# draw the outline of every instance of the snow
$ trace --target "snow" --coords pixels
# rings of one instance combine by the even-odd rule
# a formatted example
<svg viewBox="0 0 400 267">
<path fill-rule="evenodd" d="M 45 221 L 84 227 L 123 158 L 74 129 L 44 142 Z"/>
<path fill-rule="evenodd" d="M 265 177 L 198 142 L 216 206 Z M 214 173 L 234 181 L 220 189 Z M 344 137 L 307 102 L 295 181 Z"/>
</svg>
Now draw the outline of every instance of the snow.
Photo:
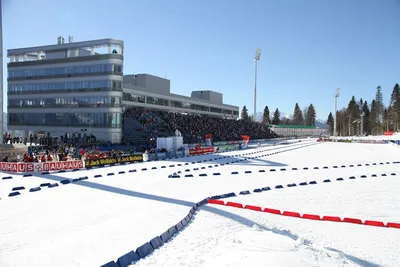
<svg viewBox="0 0 400 267">
<path fill-rule="evenodd" d="M 49 266 L 72 266 L 97 267 L 132 250 L 160 234 L 186 216 L 192 205 L 208 196 L 270 186 L 316 180 L 318 184 L 301 187 L 277 189 L 228 199 L 235 202 L 298 212 L 394 222 L 400 222 L 400 177 L 400 164 L 391 164 L 398 159 L 398 148 L 387 144 L 318 143 L 313 139 L 306 139 L 301 142 L 293 141 L 289 144 L 165 161 L 140 163 L 89 170 L 24 177 L 12 173 L 13 179 L 0 181 L 0 266 L 44 267 Z M 179 267 L 200 266 L 204 267 L 223 266 L 400 266 L 400 230 L 332 222 L 306 220 L 216 205 L 204 205 L 196 214 L 187 227 L 169 242 L 146 258 L 137 262 L 134 266 L 170 266 Z M 40 192 L 28 192 L 29 188 L 48 182 L 56 182 L 88 175 L 88 180 L 52 188 L 43 187 Z M 12 188 L 18 186 L 24 186 L 20 196 L 7 197 Z M 182 178 L 185 174 L 194 174 L 193 178 L 170 179 L 168 175 L 179 172 Z M 237 156 L 193 164 L 191 162 L 220 157 L 229 155 Z M 232 164 L 215 167 L 216 164 L 231 162 L 239 159 L 248 159 Z M 319 183 L 326 179 L 331 179 L 332 183 Z M 102 174 L 102 178 L 92 178 L 97 174 Z M 349 176 L 355 176 L 356 180 L 348 180 Z M 200 177 L 199 173 L 206 173 L 206 177 Z M 335 181 L 340 176 L 345 181 Z M 114 171 L 115 176 L 106 176 Z M 138 172 L 129 173 L 132 168 Z M 216 171 L 221 176 L 213 176 Z M 369 178 L 359 178 L 364 174 Z M 236 170 L 239 174 L 231 175 Z"/>
</svg>

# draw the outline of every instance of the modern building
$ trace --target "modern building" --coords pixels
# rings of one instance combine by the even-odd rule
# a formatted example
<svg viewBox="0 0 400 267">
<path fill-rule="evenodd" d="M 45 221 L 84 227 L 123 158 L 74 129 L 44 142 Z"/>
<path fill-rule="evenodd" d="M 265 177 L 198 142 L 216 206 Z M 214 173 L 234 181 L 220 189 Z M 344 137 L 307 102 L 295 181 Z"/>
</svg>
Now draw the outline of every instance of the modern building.
<svg viewBox="0 0 400 267">
<path fill-rule="evenodd" d="M 122 113 L 126 107 L 133 106 L 165 110 L 174 112 L 193 113 L 238 119 L 239 114 L 239 107 L 223 104 L 223 94 L 211 91 L 193 91 L 190 97 L 170 93 L 170 80 L 146 74 L 128 75 L 123 76 L 123 61 L 124 45 L 123 41 L 114 39 L 105 39 L 80 42 L 73 42 L 71 36 L 66 44 L 63 39 L 59 36 L 57 44 L 44 46 L 8 50 L 7 55 L 10 61 L 7 65 L 8 69 L 8 130 L 19 130 L 22 137 L 32 134 L 38 134 L 46 136 L 83 136 L 93 134 L 99 139 L 116 143 L 120 142 L 122 138 Z"/>
<path fill-rule="evenodd" d="M 64 43 L 63 38 L 59 37 L 58 44 L 8 50 L 7 55 L 10 61 L 7 65 L 8 69 L 8 130 L 20 130 L 23 136 L 31 134 L 41 134 L 45 136 L 65 136 L 65 134 L 82 136 L 92 134 L 103 140 L 115 142 L 121 141 L 122 131 L 121 127 L 122 107 L 123 55 L 123 41 L 112 39 L 106 39 L 81 42 L 72 42 L 71 36 L 68 43 Z"/>
<path fill-rule="evenodd" d="M 172 112 L 193 113 L 237 119 L 239 114 L 239 107 L 223 103 L 223 94 L 209 90 L 199 91 L 194 91 L 191 93 L 191 97 L 184 96 L 171 93 L 170 86 L 170 80 L 146 74 L 139 74 L 135 75 L 124 75 L 123 82 L 123 105 L 126 107 L 133 106 L 170 111 Z"/>
</svg>

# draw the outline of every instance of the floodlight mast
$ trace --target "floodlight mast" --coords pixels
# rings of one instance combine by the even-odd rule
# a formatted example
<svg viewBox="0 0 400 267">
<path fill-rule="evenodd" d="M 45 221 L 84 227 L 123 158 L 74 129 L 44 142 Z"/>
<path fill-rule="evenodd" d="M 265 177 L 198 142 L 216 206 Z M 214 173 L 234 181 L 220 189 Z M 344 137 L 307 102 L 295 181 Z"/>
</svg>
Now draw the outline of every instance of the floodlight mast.
<svg viewBox="0 0 400 267">
<path fill-rule="evenodd" d="M 3 113 L 4 115 L 3 108 L 4 110 L 3 96 L 4 92 L 3 83 L 3 43 L 2 24 L 2 1 L 4 0 L 0 0 L 0 58 L 1 62 L 0 67 L 0 105 L 1 109 L 0 114 L 0 135 L 2 139 L 4 134 L 4 130 L 3 126 L 4 124 L 4 120 Z"/>
<path fill-rule="evenodd" d="M 261 50 L 262 49 L 258 48 L 257 47 L 254 59 L 255 63 L 255 75 L 254 92 L 254 109 L 253 120 L 256 121 L 256 114 L 257 96 L 257 69 L 258 61 L 260 60 Z"/>
<path fill-rule="evenodd" d="M 337 88 L 335 94 L 333 95 L 334 97 L 334 135 L 336 138 L 337 134 L 337 98 L 339 97 L 340 93 L 340 88 Z"/>
</svg>

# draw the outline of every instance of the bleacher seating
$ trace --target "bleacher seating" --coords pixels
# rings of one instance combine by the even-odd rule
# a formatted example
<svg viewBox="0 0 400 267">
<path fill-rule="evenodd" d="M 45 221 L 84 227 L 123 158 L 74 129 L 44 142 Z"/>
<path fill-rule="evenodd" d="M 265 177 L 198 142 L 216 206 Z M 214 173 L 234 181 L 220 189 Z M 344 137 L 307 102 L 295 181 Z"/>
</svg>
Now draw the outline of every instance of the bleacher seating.
<svg viewBox="0 0 400 267">
<path fill-rule="evenodd" d="M 204 115 L 192 114 L 184 114 L 158 110 L 152 110 L 135 107 L 125 109 L 124 116 L 124 124 L 123 128 L 124 134 L 124 141 L 127 143 L 144 144 L 149 143 L 151 138 L 173 136 L 178 129 L 182 134 L 184 143 L 196 143 L 204 139 L 205 134 L 213 134 L 213 141 L 225 141 L 242 140 L 241 135 L 249 135 L 251 139 L 264 139 L 276 137 L 276 135 L 260 123 L 247 120 L 238 120 Z"/>
</svg>

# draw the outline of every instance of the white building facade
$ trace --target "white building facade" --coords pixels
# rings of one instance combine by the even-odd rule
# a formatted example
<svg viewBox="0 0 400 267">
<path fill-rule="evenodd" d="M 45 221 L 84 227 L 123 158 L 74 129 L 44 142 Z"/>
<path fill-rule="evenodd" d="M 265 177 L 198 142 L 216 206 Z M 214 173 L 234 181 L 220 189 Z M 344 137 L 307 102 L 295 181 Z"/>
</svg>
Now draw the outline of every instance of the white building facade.
<svg viewBox="0 0 400 267">
<path fill-rule="evenodd" d="M 7 56 L 11 61 L 7 64 L 8 70 L 8 130 L 18 130 L 23 137 L 32 134 L 40 134 L 45 136 L 86 135 L 93 134 L 99 139 L 114 142 L 121 140 L 122 95 L 123 67 L 123 40 L 107 39 L 79 42 L 64 43 L 59 37 L 58 44 L 43 46 L 8 50 Z"/>
</svg>

